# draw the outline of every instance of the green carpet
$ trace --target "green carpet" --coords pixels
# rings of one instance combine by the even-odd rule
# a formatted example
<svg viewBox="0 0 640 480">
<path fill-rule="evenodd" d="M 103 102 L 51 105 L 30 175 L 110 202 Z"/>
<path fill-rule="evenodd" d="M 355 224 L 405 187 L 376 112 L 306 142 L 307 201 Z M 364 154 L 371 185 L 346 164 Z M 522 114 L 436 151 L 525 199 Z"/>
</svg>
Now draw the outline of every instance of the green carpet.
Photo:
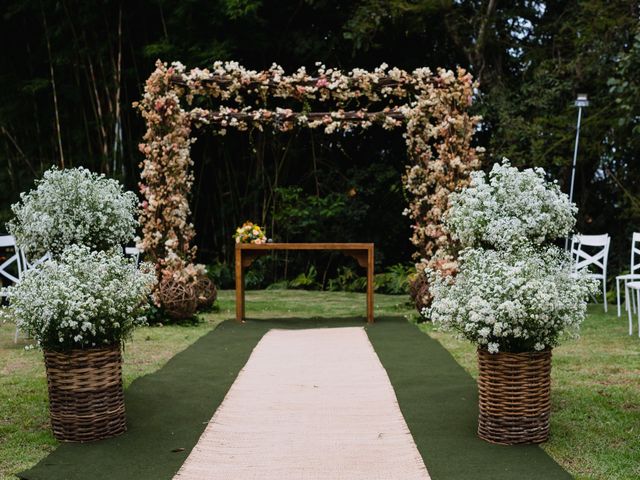
<svg viewBox="0 0 640 480">
<path fill-rule="evenodd" d="M 25 480 L 80 480 L 171 479 L 186 458 L 261 336 L 271 328 L 306 328 L 363 325 L 360 319 L 308 319 L 252 320 L 241 326 L 229 320 L 174 357 L 159 372 L 136 379 L 125 392 L 129 431 L 118 438 L 87 444 L 63 444 L 33 468 L 17 475 Z M 402 411 L 433 479 L 506 479 L 565 479 L 571 477 L 537 446 L 504 447 L 489 444 L 476 438 L 477 396 L 475 382 L 455 361 L 441 345 L 401 318 L 378 318 L 373 326 L 367 327 L 369 337 L 393 384 Z"/>
</svg>

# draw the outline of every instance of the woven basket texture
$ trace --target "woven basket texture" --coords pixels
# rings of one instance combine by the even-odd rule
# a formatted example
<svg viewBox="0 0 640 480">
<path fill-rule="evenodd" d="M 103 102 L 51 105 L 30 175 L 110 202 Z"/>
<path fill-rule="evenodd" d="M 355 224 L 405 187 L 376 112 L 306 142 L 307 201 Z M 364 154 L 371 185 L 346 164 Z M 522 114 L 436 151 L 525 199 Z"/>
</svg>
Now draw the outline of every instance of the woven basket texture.
<svg viewBox="0 0 640 480">
<path fill-rule="evenodd" d="M 480 438 L 493 443 L 504 444 L 524 444 L 546 442 L 549 434 L 551 351 L 516 353 L 501 352 L 493 354 L 483 349 L 478 349 L 479 371 L 478 379 L 479 401 L 479 415 L 478 434 Z"/>
<path fill-rule="evenodd" d="M 120 346 L 66 352 L 44 351 L 49 394 L 50 414 L 53 433 L 56 439 L 67 442 L 87 442 L 115 436 L 126 431 L 126 425 L 122 378 L 122 359 Z"/>
</svg>

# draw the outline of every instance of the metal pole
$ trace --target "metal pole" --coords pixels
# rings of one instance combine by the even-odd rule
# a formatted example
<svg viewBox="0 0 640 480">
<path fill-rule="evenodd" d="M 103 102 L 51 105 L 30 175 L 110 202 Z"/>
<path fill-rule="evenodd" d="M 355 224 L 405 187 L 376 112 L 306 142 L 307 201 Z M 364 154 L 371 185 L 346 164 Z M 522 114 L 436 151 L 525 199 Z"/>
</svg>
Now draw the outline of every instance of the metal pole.
<svg viewBox="0 0 640 480">
<path fill-rule="evenodd" d="M 571 202 L 573 200 L 573 196 L 575 177 L 576 165 L 578 149 L 580 131 L 581 121 L 581 117 L 582 107 L 578 107 L 578 114 L 576 135 L 575 142 L 573 160 L 572 167 L 572 171 L 569 198 Z"/>
<path fill-rule="evenodd" d="M 572 169 L 569 199 L 571 203 L 573 200 L 573 195 L 575 179 L 576 165 L 578 149 L 580 131 L 581 121 L 581 116 L 582 108 L 580 105 L 578 108 L 578 114 L 576 134 L 573 159 L 572 165 Z M 565 243 L 565 250 L 568 250 L 569 237 L 567 236 Z"/>
</svg>

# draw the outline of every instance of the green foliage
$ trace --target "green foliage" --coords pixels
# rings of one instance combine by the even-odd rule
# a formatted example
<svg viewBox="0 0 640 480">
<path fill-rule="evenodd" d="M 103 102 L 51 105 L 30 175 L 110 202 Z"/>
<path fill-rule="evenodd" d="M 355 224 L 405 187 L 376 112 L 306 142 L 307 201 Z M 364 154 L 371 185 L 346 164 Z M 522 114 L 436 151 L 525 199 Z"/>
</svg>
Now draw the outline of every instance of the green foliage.
<svg viewBox="0 0 640 480">
<path fill-rule="evenodd" d="M 349 224 L 353 222 L 361 222 L 366 207 L 350 201 L 349 197 L 344 193 L 332 192 L 325 196 L 306 194 L 301 187 L 293 186 L 291 187 L 280 187 L 275 190 L 276 199 L 272 217 L 275 224 L 279 226 L 278 236 L 285 241 L 298 241 L 319 242 L 334 238 L 346 237 L 345 241 L 354 235 L 349 231 Z"/>
<path fill-rule="evenodd" d="M 331 291 L 362 292 L 366 291 L 367 281 L 366 277 L 358 275 L 354 269 L 347 267 L 343 267 L 338 270 L 338 276 L 329 280 L 327 289 Z"/>
<path fill-rule="evenodd" d="M 410 265 L 397 264 L 390 267 L 386 272 L 375 275 L 375 291 L 380 293 L 391 294 L 408 294 L 409 288 L 409 278 L 411 274 L 415 273 L 415 267 Z"/>
<path fill-rule="evenodd" d="M 247 289 L 256 289 L 260 288 L 264 285 L 265 281 L 265 277 L 264 266 L 260 259 L 253 263 L 252 268 L 245 271 L 245 285 Z"/>
<path fill-rule="evenodd" d="M 297 289 L 316 289 L 320 286 L 317 281 L 317 272 L 315 267 L 311 266 L 306 273 L 301 273 L 292 280 L 288 282 L 288 288 Z"/>
<path fill-rule="evenodd" d="M 284 290 L 289 288 L 289 282 L 286 280 L 282 280 L 277 282 L 272 283 L 266 287 L 266 290 Z"/>
<path fill-rule="evenodd" d="M 226 289 L 235 288 L 235 279 L 232 265 L 216 260 L 215 262 L 206 266 L 207 276 L 211 279 L 218 289 Z"/>
<path fill-rule="evenodd" d="M 137 185 L 140 156 L 136 148 L 145 127 L 130 105 L 140 98 L 141 86 L 158 58 L 181 61 L 188 66 L 208 66 L 215 60 L 238 60 L 248 67 L 261 70 L 276 61 L 289 71 L 304 64 L 310 72 L 316 60 L 345 69 L 356 67 L 372 68 L 383 62 L 406 69 L 462 65 L 480 80 L 476 111 L 484 116 L 478 143 L 488 148 L 487 166 L 507 155 L 516 166 L 544 166 L 568 190 L 577 110 L 572 106 L 576 92 L 587 92 L 592 104 L 584 112 L 579 152 L 575 198 L 580 208 L 578 228 L 586 233 L 612 233 L 612 271 L 628 262 L 628 233 L 640 219 L 636 185 L 640 182 L 639 140 L 638 1 L 573 0 L 490 2 L 483 0 L 360 0 L 355 2 L 246 0 L 142 0 L 135 2 L 60 0 L 7 0 L 0 21 L 0 41 L 9 46 L 0 61 L 0 222 L 9 219 L 8 207 L 52 164 L 79 165 L 120 178 L 129 189 Z M 376 242 L 376 257 L 385 266 L 409 260 L 409 224 L 400 215 L 405 203 L 397 187 L 406 162 L 403 138 L 375 128 L 369 132 L 326 136 L 301 131 L 282 136 L 256 131 L 209 140 L 204 132 L 193 146 L 196 184 L 192 202 L 202 262 L 210 263 L 214 257 L 228 263 L 234 258 L 230 235 L 247 218 L 265 225 L 270 236 L 303 238 L 306 231 L 323 240 L 346 240 L 345 236 Z M 265 267 L 267 284 L 282 278 L 282 258 Z M 302 188 L 302 192 L 288 192 L 289 211 L 279 212 L 277 188 Z M 334 276 L 336 264 L 327 273 L 318 265 L 319 278 Z M 304 271 L 306 266 L 294 258 L 293 271 Z M 307 214 L 320 216 L 309 222 Z"/>
<path fill-rule="evenodd" d="M 391 294 L 407 294 L 409 287 L 409 275 L 415 272 L 414 267 L 401 264 L 397 264 L 388 268 L 385 272 L 374 275 L 374 289 L 376 293 Z M 347 267 L 343 267 L 338 270 L 338 276 L 329 280 L 327 288 L 330 291 L 366 292 L 367 282 L 366 276 L 359 275 L 355 269 Z"/>
</svg>

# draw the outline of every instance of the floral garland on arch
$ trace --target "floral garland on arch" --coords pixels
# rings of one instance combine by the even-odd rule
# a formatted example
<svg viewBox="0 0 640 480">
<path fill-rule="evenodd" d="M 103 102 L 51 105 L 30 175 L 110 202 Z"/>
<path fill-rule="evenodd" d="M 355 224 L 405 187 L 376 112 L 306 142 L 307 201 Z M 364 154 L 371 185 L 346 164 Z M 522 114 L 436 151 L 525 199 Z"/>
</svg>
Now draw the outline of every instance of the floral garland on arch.
<svg viewBox="0 0 640 480">
<path fill-rule="evenodd" d="M 420 68 L 411 72 L 382 65 L 372 71 L 357 69 L 347 72 L 316 64 L 317 72 L 312 76 L 302 67 L 289 76 L 276 64 L 263 71 L 247 70 L 236 62 L 215 62 L 211 69 L 187 69 L 179 62 L 169 64 L 157 61 L 155 70 L 146 82 L 143 98 L 133 105 L 140 110 L 148 128 L 139 147 L 143 155 L 140 190 L 144 198 L 141 217 L 142 235 L 138 245 L 155 263 L 160 280 L 167 279 L 189 282 L 203 272 L 203 267 L 194 264 L 196 249 L 191 245 L 195 232 L 190 219 L 189 198 L 193 181 L 190 153 L 192 126 L 209 126 L 214 134 L 223 135 L 232 127 L 240 131 L 269 127 L 284 132 L 300 127 L 321 128 L 327 134 L 378 125 L 388 130 L 406 126 L 405 135 L 410 163 L 403 178 L 409 205 L 405 212 L 414 223 L 412 241 L 416 248 L 419 271 L 427 264 L 441 270 L 456 269 L 451 239 L 442 229 L 442 216 L 447 209 L 448 194 L 468 183 L 469 172 L 479 167 L 479 150 L 470 144 L 480 117 L 469 116 L 474 84 L 471 75 L 460 67 L 456 72 L 439 68 L 435 74 L 429 68 Z M 206 97 L 219 103 L 216 111 L 192 106 L 196 97 Z M 287 107 L 270 107 L 274 100 L 285 102 Z M 288 106 L 292 103 L 300 105 L 298 112 Z M 324 111 L 316 111 L 318 106 L 330 105 Z"/>
</svg>

